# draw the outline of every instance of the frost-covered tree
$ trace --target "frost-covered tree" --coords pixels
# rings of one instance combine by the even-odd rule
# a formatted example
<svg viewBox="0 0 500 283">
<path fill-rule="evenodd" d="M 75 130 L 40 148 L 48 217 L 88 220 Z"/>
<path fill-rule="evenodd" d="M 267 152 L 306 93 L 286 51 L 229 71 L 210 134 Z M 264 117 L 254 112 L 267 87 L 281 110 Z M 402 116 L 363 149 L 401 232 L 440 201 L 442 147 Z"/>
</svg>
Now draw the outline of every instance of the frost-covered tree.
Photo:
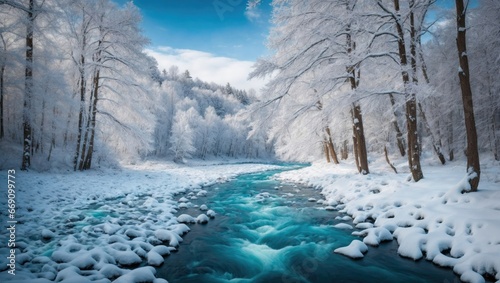
<svg viewBox="0 0 500 283">
<path fill-rule="evenodd" d="M 274 15 L 273 19 L 275 26 L 271 32 L 269 45 L 275 51 L 271 57 L 260 60 L 252 76 L 259 76 L 276 73 L 266 89 L 270 97 L 264 104 L 272 104 L 278 101 L 282 107 L 287 107 L 288 103 L 296 104 L 299 96 L 302 104 L 295 110 L 290 110 L 288 120 L 292 120 L 306 113 L 311 113 L 311 109 L 316 108 L 318 101 L 322 104 L 322 110 L 331 116 L 338 109 L 329 105 L 348 104 L 351 108 L 353 138 L 355 157 L 359 172 L 365 174 L 369 173 L 362 112 L 360 102 L 360 77 L 363 61 L 373 56 L 367 49 L 367 33 L 364 27 L 365 23 L 360 19 L 363 13 L 358 13 L 359 9 L 365 6 L 365 1 L 349 1 L 345 0 L 331 1 L 291 1 L 274 1 Z M 319 126 L 324 131 L 328 141 L 331 134 L 327 123 Z M 285 121 L 284 125 L 291 125 L 290 121 Z"/>
<path fill-rule="evenodd" d="M 196 149 L 194 146 L 194 133 L 189 123 L 189 115 L 188 111 L 184 111 L 180 110 L 175 115 L 170 138 L 171 147 L 170 148 L 174 156 L 174 162 L 184 163 L 186 158 L 190 158 Z"/>
<path fill-rule="evenodd" d="M 140 32 L 139 23 L 141 19 L 138 9 L 131 3 L 121 8 L 106 0 L 97 0 L 93 2 L 87 1 L 79 4 L 81 14 L 80 29 L 76 31 L 76 40 L 79 45 L 79 55 L 74 60 L 79 70 L 80 106 L 78 124 L 78 137 L 74 162 L 74 170 L 85 170 L 91 167 L 95 145 L 96 130 L 98 118 L 98 114 L 102 117 L 116 124 L 123 129 L 130 129 L 127 125 L 119 120 L 110 108 L 98 107 L 108 101 L 106 95 L 127 101 L 134 96 L 121 96 L 120 87 L 129 87 L 136 95 L 145 92 L 130 74 L 137 70 L 146 73 L 147 69 L 143 71 L 144 63 L 149 61 L 143 53 L 143 48 L 148 41 Z"/>
</svg>

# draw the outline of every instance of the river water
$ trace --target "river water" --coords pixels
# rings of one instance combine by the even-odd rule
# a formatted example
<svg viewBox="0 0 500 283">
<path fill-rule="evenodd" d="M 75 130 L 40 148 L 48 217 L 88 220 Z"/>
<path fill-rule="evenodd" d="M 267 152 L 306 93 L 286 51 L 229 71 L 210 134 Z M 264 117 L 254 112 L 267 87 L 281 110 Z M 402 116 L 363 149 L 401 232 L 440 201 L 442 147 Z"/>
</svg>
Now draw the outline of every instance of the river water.
<svg viewBox="0 0 500 283">
<path fill-rule="evenodd" d="M 269 177 L 280 171 L 268 171 L 254 174 L 243 175 L 232 181 L 206 188 L 208 196 L 191 201 L 197 205 L 205 204 L 217 213 L 217 217 L 205 225 L 191 225 L 191 231 L 185 237 L 177 252 L 166 259 L 164 264 L 158 269 L 157 277 L 168 279 L 169 283 L 194 282 L 199 283 L 232 282 L 271 282 L 296 283 L 309 282 L 313 283 L 334 282 L 459 282 L 458 277 L 449 269 L 440 268 L 425 260 L 415 261 L 403 258 L 397 255 L 397 245 L 395 241 L 383 243 L 378 247 L 371 247 L 363 259 L 354 260 L 332 252 L 336 248 L 348 245 L 353 239 L 361 239 L 350 234 L 355 230 L 336 229 L 334 225 L 340 223 L 353 224 L 336 218 L 339 212 L 323 210 L 316 202 L 309 201 L 310 198 L 320 199 L 319 190 L 294 184 L 281 183 Z M 197 209 L 192 208 L 180 211 L 195 216 L 201 212 Z"/>
</svg>

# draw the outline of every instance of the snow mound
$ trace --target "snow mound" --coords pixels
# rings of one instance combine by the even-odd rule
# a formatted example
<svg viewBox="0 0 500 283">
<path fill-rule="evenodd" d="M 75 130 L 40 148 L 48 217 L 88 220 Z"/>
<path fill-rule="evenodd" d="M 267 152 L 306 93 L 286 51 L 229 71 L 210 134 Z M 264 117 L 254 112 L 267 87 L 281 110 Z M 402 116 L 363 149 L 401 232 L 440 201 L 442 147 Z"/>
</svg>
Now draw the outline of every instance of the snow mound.
<svg viewBox="0 0 500 283">
<path fill-rule="evenodd" d="M 200 224 L 204 224 L 208 223 L 209 219 L 209 217 L 208 216 L 204 214 L 200 214 L 200 215 L 196 217 L 196 222 Z"/>
<path fill-rule="evenodd" d="M 179 246 L 179 243 L 182 242 L 182 238 L 174 231 L 162 229 L 159 229 L 154 232 L 155 237 L 159 240 L 163 242 L 164 242 L 168 241 L 170 246 L 176 247 Z"/>
<path fill-rule="evenodd" d="M 43 229 L 41 233 L 42 238 L 46 240 L 52 239 L 52 238 L 56 237 L 56 234 L 48 229 Z"/>
<path fill-rule="evenodd" d="M 363 240 L 364 243 L 368 245 L 374 246 L 378 246 L 381 242 L 386 241 L 391 241 L 393 240 L 393 236 L 390 231 L 383 227 L 377 227 L 373 228 L 370 228 L 366 229 L 361 233 L 366 233 L 366 235 Z"/>
<path fill-rule="evenodd" d="M 152 250 L 147 253 L 147 260 L 149 265 L 154 266 L 160 266 L 164 261 L 163 257 L 158 253 L 157 252 Z"/>
<path fill-rule="evenodd" d="M 200 190 L 197 194 L 197 196 L 202 197 L 206 197 L 207 193 L 207 191 L 205 190 Z"/>
<path fill-rule="evenodd" d="M 133 283 L 152 282 L 156 279 L 155 274 L 156 274 L 156 270 L 152 267 L 146 266 L 147 267 L 142 267 L 129 271 L 112 282 L 115 283 Z"/>
<path fill-rule="evenodd" d="M 180 223 L 194 223 L 196 222 L 195 218 L 194 218 L 191 216 L 187 214 L 181 214 L 181 215 L 177 217 L 177 221 Z"/>
<path fill-rule="evenodd" d="M 425 232 L 422 228 L 418 227 L 410 227 L 404 228 L 399 226 L 394 233 L 394 235 L 397 239 L 399 245 L 398 252 L 401 256 L 410 258 L 414 260 L 417 260 L 423 257 L 422 248 L 426 244 L 425 237 Z"/>
<path fill-rule="evenodd" d="M 214 218 L 216 214 L 215 211 L 211 210 L 208 210 L 206 213 L 207 216 L 211 218 Z"/>
<path fill-rule="evenodd" d="M 333 226 L 334 227 L 338 229 L 343 229 L 348 230 L 353 229 L 353 226 L 350 225 L 345 223 L 340 223 Z"/>
<path fill-rule="evenodd" d="M 334 252 L 337 253 L 344 255 L 351 258 L 356 259 L 363 258 L 365 253 L 368 251 L 368 247 L 362 242 L 358 240 L 353 240 L 348 246 L 335 249 Z"/>
</svg>

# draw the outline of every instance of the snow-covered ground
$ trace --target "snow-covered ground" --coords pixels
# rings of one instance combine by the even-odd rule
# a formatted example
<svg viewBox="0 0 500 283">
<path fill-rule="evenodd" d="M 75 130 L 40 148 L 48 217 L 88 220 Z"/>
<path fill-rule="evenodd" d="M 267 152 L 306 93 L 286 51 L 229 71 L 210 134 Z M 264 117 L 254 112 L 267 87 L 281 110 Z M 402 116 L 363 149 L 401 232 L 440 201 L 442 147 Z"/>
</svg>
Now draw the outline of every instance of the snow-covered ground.
<svg viewBox="0 0 500 283">
<path fill-rule="evenodd" d="M 155 279 L 155 266 L 162 264 L 164 259 L 182 240 L 181 236 L 190 229 L 183 222 L 199 221 L 204 222 L 215 213 L 207 206 L 200 207 L 199 215 L 183 215 L 182 208 L 191 206 L 190 199 L 204 197 L 206 193 L 201 187 L 224 181 L 241 174 L 273 169 L 280 166 L 260 164 L 233 164 L 217 165 L 225 162 L 194 162 L 189 166 L 183 166 L 172 163 L 158 162 L 147 162 L 139 165 L 127 166 L 121 169 L 104 169 L 82 172 L 50 173 L 23 172 L 16 170 L 15 174 L 15 245 L 15 272 L 9 266 L 10 249 L 7 244 L 11 233 L 8 229 L 7 193 L 0 200 L 0 216 L 2 224 L 0 243 L 0 281 L 21 282 L 136 282 L 166 282 L 162 279 Z M 8 171 L 0 171 L 0 186 L 6 189 Z"/>
<path fill-rule="evenodd" d="M 491 280 L 500 282 L 500 162 L 489 160 L 482 162 L 482 172 L 479 192 L 461 194 L 465 184 L 465 165 L 463 161 L 454 162 L 443 166 L 429 160 L 423 167 L 425 179 L 417 183 L 407 181 L 409 173 L 395 174 L 382 159 L 370 163 L 372 174 L 365 176 L 356 174 L 353 164 L 332 165 L 320 162 L 299 170 L 281 173 L 278 178 L 322 188 L 323 202 L 326 209 L 337 209 L 350 215 L 357 228 L 367 228 L 354 234 L 363 237 L 364 244 L 356 240 L 348 247 L 338 249 L 336 252 L 357 258 L 362 257 L 367 250 L 365 244 L 375 246 L 384 240 L 397 239 L 399 245 L 398 254 L 417 260 L 423 258 L 442 266 L 451 267 L 465 282 L 485 282 L 484 276 Z M 405 161 L 401 160 L 398 167 L 400 172 L 409 172 L 404 166 Z"/>
<path fill-rule="evenodd" d="M 199 215 L 186 215 L 182 208 L 192 206 L 191 199 L 205 197 L 204 186 L 225 181 L 240 174 L 272 169 L 280 166 L 260 164 L 228 164 L 224 162 L 192 162 L 188 167 L 172 163 L 151 161 L 118 169 L 102 169 L 85 172 L 45 173 L 15 171 L 16 188 L 15 239 L 17 248 L 15 252 L 15 276 L 10 275 L 8 239 L 10 232 L 7 228 L 7 197 L 0 198 L 0 215 L 3 226 L 0 235 L 0 281 L 23 282 L 166 282 L 155 278 L 155 266 L 161 265 L 164 259 L 182 240 L 181 236 L 190 229 L 183 222 L 204 222 L 215 214 L 208 205 L 200 205 Z M 429 161 L 423 166 L 425 179 L 417 183 L 407 181 L 409 173 L 394 174 L 383 160 L 375 160 L 370 163 L 372 174 L 365 176 L 357 174 L 350 163 L 335 165 L 319 162 L 302 169 L 281 173 L 278 178 L 322 188 L 323 199 L 316 200 L 327 209 L 337 209 L 351 216 L 339 218 L 365 230 L 355 233 L 363 238 L 346 247 L 337 249 L 338 253 L 359 258 L 373 246 L 384 240 L 397 239 L 399 246 L 399 254 L 416 260 L 424 258 L 440 265 L 451 267 L 467 282 L 484 282 L 484 276 L 500 282 L 500 163 L 490 160 L 483 163 L 479 192 L 461 194 L 465 175 L 463 162 L 455 162 L 442 166 Z M 7 184 L 7 171 L 0 171 L 0 184 Z M 399 160 L 398 170 L 406 173 L 405 160 Z M 338 225 L 338 229 L 352 229 L 348 223 Z"/>
</svg>

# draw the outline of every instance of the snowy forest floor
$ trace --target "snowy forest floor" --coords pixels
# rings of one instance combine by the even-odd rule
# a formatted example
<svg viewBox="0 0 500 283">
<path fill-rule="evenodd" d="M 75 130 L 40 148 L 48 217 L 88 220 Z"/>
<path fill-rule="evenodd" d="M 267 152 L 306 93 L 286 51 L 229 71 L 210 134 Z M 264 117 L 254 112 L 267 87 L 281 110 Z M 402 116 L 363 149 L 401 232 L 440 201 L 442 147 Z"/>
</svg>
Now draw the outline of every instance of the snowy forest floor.
<svg viewBox="0 0 500 283">
<path fill-rule="evenodd" d="M 299 170 L 280 173 L 279 179 L 301 183 L 320 188 L 325 199 L 320 201 L 329 209 L 336 209 L 351 216 L 350 220 L 359 228 L 367 229 L 353 233 L 363 237 L 364 244 L 358 242 L 337 251 L 346 255 L 355 257 L 366 251 L 366 245 L 376 246 L 382 241 L 396 238 L 399 246 L 398 253 L 402 256 L 417 260 L 424 258 L 441 266 L 450 267 L 466 282 L 500 282 L 500 163 L 483 157 L 481 183 L 478 192 L 461 194 L 465 184 L 465 160 L 450 162 L 443 166 L 431 159 L 426 159 L 423 168 L 425 178 L 417 183 L 408 181 L 410 174 L 404 158 L 396 161 L 399 174 L 395 174 L 382 159 L 370 162 L 372 174 L 364 176 L 356 174 L 354 165 L 348 163 L 333 165 L 320 162 Z"/>
<path fill-rule="evenodd" d="M 9 274 L 7 218 L 7 198 L 0 198 L 0 215 L 3 225 L 0 235 L 0 281 L 35 282 L 166 282 L 155 278 L 155 266 L 161 265 L 165 256 L 176 247 L 189 227 L 180 222 L 203 221 L 210 207 L 200 210 L 201 217 L 181 216 L 183 207 L 189 204 L 189 198 L 203 198 L 205 194 L 203 187 L 228 180 L 240 174 L 276 169 L 279 165 L 230 163 L 225 160 L 210 161 L 191 161 L 187 166 L 169 162 L 151 161 L 136 165 L 125 166 L 121 169 L 101 169 L 75 173 L 46 172 L 42 173 L 16 171 L 16 264 L 15 277 Z M 480 188 L 477 193 L 461 194 L 465 175 L 465 165 L 463 161 L 450 162 L 444 167 L 427 158 L 423 164 L 425 179 L 417 183 L 407 181 L 409 174 L 405 159 L 395 160 L 400 174 L 393 173 L 383 159 L 370 161 L 372 173 L 366 176 L 357 174 L 352 163 L 347 162 L 337 165 L 318 162 L 309 167 L 279 174 L 278 178 L 320 188 L 325 199 L 319 201 L 322 209 L 337 209 L 349 215 L 357 228 L 365 228 L 358 234 L 366 245 L 377 245 L 381 240 L 397 238 L 400 255 L 416 259 L 425 258 L 443 266 L 453 267 L 465 282 L 483 282 L 485 276 L 491 281 L 500 280 L 500 163 L 489 159 L 483 162 Z M 8 172 L 0 171 L 0 183 L 7 184 Z M 351 248 L 365 250 L 360 242 Z M 344 253 L 348 255 L 353 253 L 347 249 Z"/>
</svg>

